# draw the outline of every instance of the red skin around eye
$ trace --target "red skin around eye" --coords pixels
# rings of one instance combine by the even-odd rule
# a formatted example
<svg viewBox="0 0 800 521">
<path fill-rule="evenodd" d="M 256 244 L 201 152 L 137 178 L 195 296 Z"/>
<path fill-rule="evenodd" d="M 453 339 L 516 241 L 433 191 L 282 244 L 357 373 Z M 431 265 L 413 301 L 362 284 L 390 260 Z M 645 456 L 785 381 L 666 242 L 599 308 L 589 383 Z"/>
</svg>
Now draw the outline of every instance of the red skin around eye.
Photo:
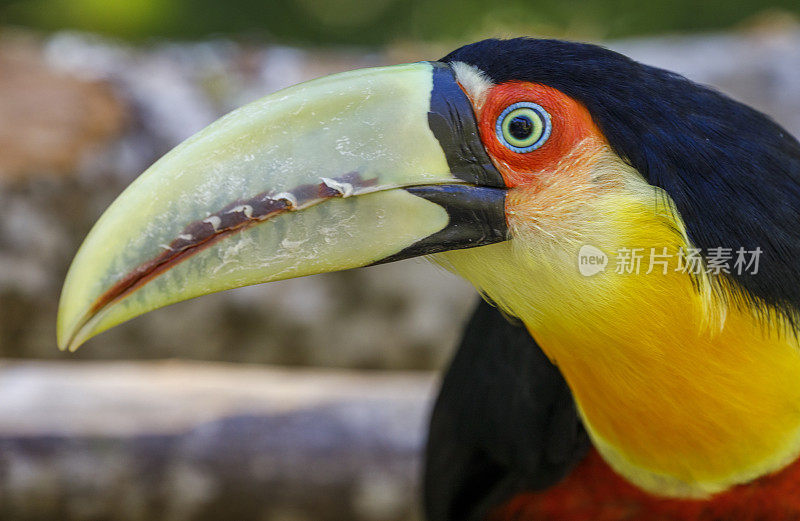
<svg viewBox="0 0 800 521">
<path fill-rule="evenodd" d="M 593 135 L 602 139 L 602 134 L 593 122 L 587 109 L 581 104 L 557 90 L 541 84 L 514 81 L 496 85 L 490 89 L 478 114 L 479 126 L 482 141 L 503 176 L 507 186 L 511 187 L 523 185 L 535 182 L 538 173 L 552 170 L 578 143 Z M 506 107 L 519 101 L 528 101 L 538 104 L 550 114 L 552 129 L 550 137 L 539 149 L 525 153 L 520 153 L 510 150 L 499 141 L 496 135 L 496 120 Z"/>
</svg>

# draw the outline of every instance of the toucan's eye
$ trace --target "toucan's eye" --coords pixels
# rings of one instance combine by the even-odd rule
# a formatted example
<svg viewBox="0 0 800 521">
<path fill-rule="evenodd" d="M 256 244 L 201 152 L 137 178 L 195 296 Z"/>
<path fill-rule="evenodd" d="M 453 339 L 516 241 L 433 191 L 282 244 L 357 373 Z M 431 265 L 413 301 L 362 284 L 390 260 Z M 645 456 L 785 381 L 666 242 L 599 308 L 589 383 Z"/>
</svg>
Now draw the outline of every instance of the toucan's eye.
<svg viewBox="0 0 800 521">
<path fill-rule="evenodd" d="M 498 118 L 496 124 L 496 132 L 498 140 L 505 146 L 514 152 L 523 153 L 535 150 L 543 145 L 549 137 L 551 132 L 551 120 L 549 114 L 541 106 L 531 102 L 517 102 L 505 108 Z"/>
</svg>

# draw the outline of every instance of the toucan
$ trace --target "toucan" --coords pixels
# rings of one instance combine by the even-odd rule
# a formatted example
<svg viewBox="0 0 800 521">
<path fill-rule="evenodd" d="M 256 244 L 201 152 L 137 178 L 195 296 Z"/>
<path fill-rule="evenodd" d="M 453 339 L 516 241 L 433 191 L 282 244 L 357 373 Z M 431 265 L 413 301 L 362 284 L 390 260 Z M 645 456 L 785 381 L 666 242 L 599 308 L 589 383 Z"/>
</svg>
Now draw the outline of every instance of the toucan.
<svg viewBox="0 0 800 521">
<path fill-rule="evenodd" d="M 73 260 L 61 294 L 57 331 L 59 346 L 72 350 L 104 330 L 157 307 L 230 288 L 423 256 L 469 280 L 484 298 L 467 326 L 432 413 L 424 476 L 424 504 L 428 521 L 501 520 L 800 520 L 800 143 L 767 116 L 708 87 L 596 45 L 543 39 L 484 40 L 458 49 L 439 60 L 345 72 L 287 88 L 233 111 L 172 150 L 134 181 L 100 217 Z"/>
</svg>

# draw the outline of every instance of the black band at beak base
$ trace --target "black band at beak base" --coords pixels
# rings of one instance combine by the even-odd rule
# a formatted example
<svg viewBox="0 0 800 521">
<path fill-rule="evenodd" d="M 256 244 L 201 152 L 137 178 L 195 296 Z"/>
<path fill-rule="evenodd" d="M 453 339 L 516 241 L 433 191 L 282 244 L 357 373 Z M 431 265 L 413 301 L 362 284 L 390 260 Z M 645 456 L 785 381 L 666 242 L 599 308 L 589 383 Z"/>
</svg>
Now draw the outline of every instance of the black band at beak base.
<svg viewBox="0 0 800 521">
<path fill-rule="evenodd" d="M 375 263 L 379 264 L 451 250 L 469 248 L 505 241 L 508 232 L 505 214 L 506 187 L 502 176 L 490 159 L 481 140 L 472 104 L 458 83 L 453 70 L 449 65 L 432 61 L 433 78 L 428 117 L 428 125 L 442 148 L 452 174 L 471 185 L 437 185 L 406 188 L 407 192 L 442 206 L 448 212 L 449 222 L 444 229 L 419 241 L 399 252 Z"/>
<path fill-rule="evenodd" d="M 433 66 L 433 80 L 428 117 L 428 125 L 444 151 L 448 164 L 453 175 L 474 185 L 501 188 L 505 188 L 505 182 L 489 157 L 481 140 L 472 104 L 458 83 L 453 70 L 449 65 L 438 62 L 430 62 Z"/>
</svg>

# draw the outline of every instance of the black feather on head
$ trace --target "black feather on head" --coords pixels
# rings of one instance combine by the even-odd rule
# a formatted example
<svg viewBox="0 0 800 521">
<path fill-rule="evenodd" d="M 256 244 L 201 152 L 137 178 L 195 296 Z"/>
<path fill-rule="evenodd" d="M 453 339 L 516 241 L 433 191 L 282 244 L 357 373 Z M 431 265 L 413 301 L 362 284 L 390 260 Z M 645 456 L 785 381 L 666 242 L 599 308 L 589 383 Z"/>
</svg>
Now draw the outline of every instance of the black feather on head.
<svg viewBox="0 0 800 521">
<path fill-rule="evenodd" d="M 671 197 L 686 226 L 690 240 L 704 252 L 720 247 L 751 251 L 761 248 L 758 274 L 733 272 L 727 276 L 735 299 L 765 317 L 774 311 L 795 327 L 800 326 L 800 142 L 765 115 L 714 90 L 694 83 L 675 73 L 639 63 L 620 54 L 595 45 L 554 40 L 519 38 L 508 40 L 491 39 L 464 46 L 441 60 L 445 62 L 464 62 L 480 69 L 495 83 L 517 80 L 544 84 L 557 89 L 584 104 L 616 153 L 639 171 L 650 184 L 664 189 Z"/>
</svg>

